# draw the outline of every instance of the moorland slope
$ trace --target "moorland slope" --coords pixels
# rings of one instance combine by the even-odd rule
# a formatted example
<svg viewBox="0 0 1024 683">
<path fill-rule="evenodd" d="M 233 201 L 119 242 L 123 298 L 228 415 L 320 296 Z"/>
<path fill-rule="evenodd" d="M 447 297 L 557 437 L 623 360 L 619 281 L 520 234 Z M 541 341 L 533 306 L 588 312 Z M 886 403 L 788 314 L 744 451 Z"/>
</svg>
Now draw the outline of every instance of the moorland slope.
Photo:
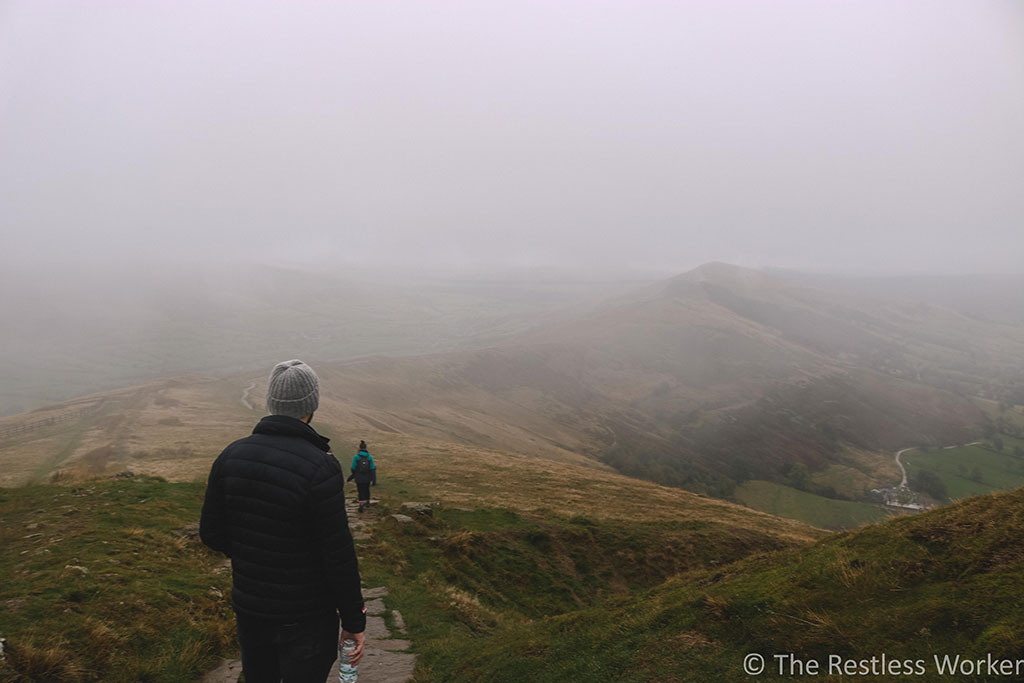
<svg viewBox="0 0 1024 683">
<path fill-rule="evenodd" d="M 872 486 L 893 484 L 889 451 L 909 445 L 965 443 L 992 422 L 975 398 L 1005 399 L 1023 383 L 1024 326 L 974 317 L 937 305 L 815 285 L 722 264 L 708 264 L 683 275 L 621 294 L 594 308 L 509 334 L 475 349 L 402 357 L 375 357 L 315 365 L 325 381 L 319 420 L 342 444 L 367 437 L 378 443 L 456 443 L 590 465 L 722 497 L 731 496 L 739 483 L 752 480 L 798 485 L 805 470 L 814 481 L 846 479 L 862 482 L 855 492 L 815 483 L 807 492 L 856 498 Z M 0 443 L 6 482 L 29 481 L 60 467 L 108 473 L 122 467 L 175 478 L 190 477 L 235 434 L 244 433 L 259 416 L 265 369 L 215 379 L 188 377 L 164 380 L 0 419 Z M 88 403 L 101 408 L 77 411 Z"/>
</svg>

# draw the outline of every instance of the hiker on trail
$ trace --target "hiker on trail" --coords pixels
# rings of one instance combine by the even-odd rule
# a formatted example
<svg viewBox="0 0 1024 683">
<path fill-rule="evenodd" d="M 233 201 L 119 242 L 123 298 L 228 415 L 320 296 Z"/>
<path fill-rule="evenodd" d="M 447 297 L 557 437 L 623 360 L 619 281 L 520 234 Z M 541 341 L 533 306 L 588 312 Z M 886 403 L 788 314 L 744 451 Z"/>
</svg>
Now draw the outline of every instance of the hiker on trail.
<svg viewBox="0 0 1024 683">
<path fill-rule="evenodd" d="M 363 655 L 366 619 L 357 559 L 345 509 L 343 472 L 326 439 L 309 426 L 319 400 L 318 378 L 311 368 L 298 359 L 277 364 L 270 375 L 266 403 L 269 414 L 256 425 L 251 435 L 229 445 L 212 464 L 201 515 L 200 536 L 206 545 L 231 557 L 233 586 L 232 597 L 246 683 L 325 682 L 344 638 L 356 640 L 357 646 L 349 661 L 355 665 Z"/>
<path fill-rule="evenodd" d="M 358 452 L 354 458 L 350 469 L 351 473 L 347 480 L 352 482 L 353 478 L 357 486 L 359 506 L 358 510 L 361 514 L 364 509 L 370 506 L 370 485 L 376 485 L 376 469 L 372 455 L 368 453 L 366 442 L 361 440 Z"/>
</svg>

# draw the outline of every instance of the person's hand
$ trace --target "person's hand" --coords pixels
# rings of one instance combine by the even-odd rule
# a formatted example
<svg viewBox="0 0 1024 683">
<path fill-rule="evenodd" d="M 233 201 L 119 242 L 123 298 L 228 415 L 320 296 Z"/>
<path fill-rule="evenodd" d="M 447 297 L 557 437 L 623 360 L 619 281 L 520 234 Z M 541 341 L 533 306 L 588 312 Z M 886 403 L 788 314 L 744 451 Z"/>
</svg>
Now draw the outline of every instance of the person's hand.
<svg viewBox="0 0 1024 683">
<path fill-rule="evenodd" d="M 356 648 L 349 656 L 348 663 L 354 666 L 358 664 L 364 654 L 365 636 L 365 632 L 355 633 L 351 633 L 342 629 L 339 638 L 339 651 L 344 640 L 349 639 L 356 641 Z"/>
</svg>

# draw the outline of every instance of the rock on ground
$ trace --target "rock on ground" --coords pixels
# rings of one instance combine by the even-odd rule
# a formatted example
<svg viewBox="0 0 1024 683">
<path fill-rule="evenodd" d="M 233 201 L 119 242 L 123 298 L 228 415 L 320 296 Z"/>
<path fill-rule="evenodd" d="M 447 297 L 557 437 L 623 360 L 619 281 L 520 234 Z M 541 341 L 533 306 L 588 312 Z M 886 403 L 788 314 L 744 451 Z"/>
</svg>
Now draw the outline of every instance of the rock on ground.
<svg viewBox="0 0 1024 683">
<path fill-rule="evenodd" d="M 242 664 L 240 660 L 234 660 L 222 659 L 219 665 L 214 669 L 206 673 L 202 679 L 202 683 L 237 683 L 242 671 Z"/>
</svg>

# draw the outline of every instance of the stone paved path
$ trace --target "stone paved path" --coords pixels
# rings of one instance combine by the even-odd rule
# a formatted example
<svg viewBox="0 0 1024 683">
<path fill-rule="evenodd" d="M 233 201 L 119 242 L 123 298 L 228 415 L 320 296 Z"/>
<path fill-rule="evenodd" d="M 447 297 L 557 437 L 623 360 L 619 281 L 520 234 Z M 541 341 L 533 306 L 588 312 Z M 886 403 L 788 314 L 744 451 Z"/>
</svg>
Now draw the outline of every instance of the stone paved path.
<svg viewBox="0 0 1024 683">
<path fill-rule="evenodd" d="M 415 664 L 415 655 L 405 651 L 412 645 L 409 641 L 402 638 L 405 634 L 400 613 L 392 612 L 396 616 L 395 633 L 390 632 L 385 623 L 384 614 L 386 609 L 381 598 L 387 595 L 387 589 L 383 587 L 364 590 L 367 610 L 367 643 L 364 656 L 358 667 L 358 683 L 403 683 L 411 677 Z M 337 681 L 339 662 L 336 661 L 327 681 Z"/>
<path fill-rule="evenodd" d="M 388 629 L 384 616 L 387 611 L 383 599 L 388 594 L 387 587 L 363 588 L 367 611 L 366 645 L 365 652 L 358 669 L 358 683 L 403 683 L 411 678 L 415 665 L 415 655 L 407 651 L 411 644 L 406 638 L 404 620 L 397 610 L 392 611 L 394 632 Z M 368 538 L 368 530 L 380 517 L 374 505 L 367 511 L 359 514 L 357 502 L 350 499 L 346 501 L 352 535 L 357 540 Z M 240 660 L 225 660 L 203 677 L 202 683 L 237 683 L 242 670 Z M 335 661 L 326 683 L 335 683 L 338 679 L 339 662 Z"/>
</svg>

